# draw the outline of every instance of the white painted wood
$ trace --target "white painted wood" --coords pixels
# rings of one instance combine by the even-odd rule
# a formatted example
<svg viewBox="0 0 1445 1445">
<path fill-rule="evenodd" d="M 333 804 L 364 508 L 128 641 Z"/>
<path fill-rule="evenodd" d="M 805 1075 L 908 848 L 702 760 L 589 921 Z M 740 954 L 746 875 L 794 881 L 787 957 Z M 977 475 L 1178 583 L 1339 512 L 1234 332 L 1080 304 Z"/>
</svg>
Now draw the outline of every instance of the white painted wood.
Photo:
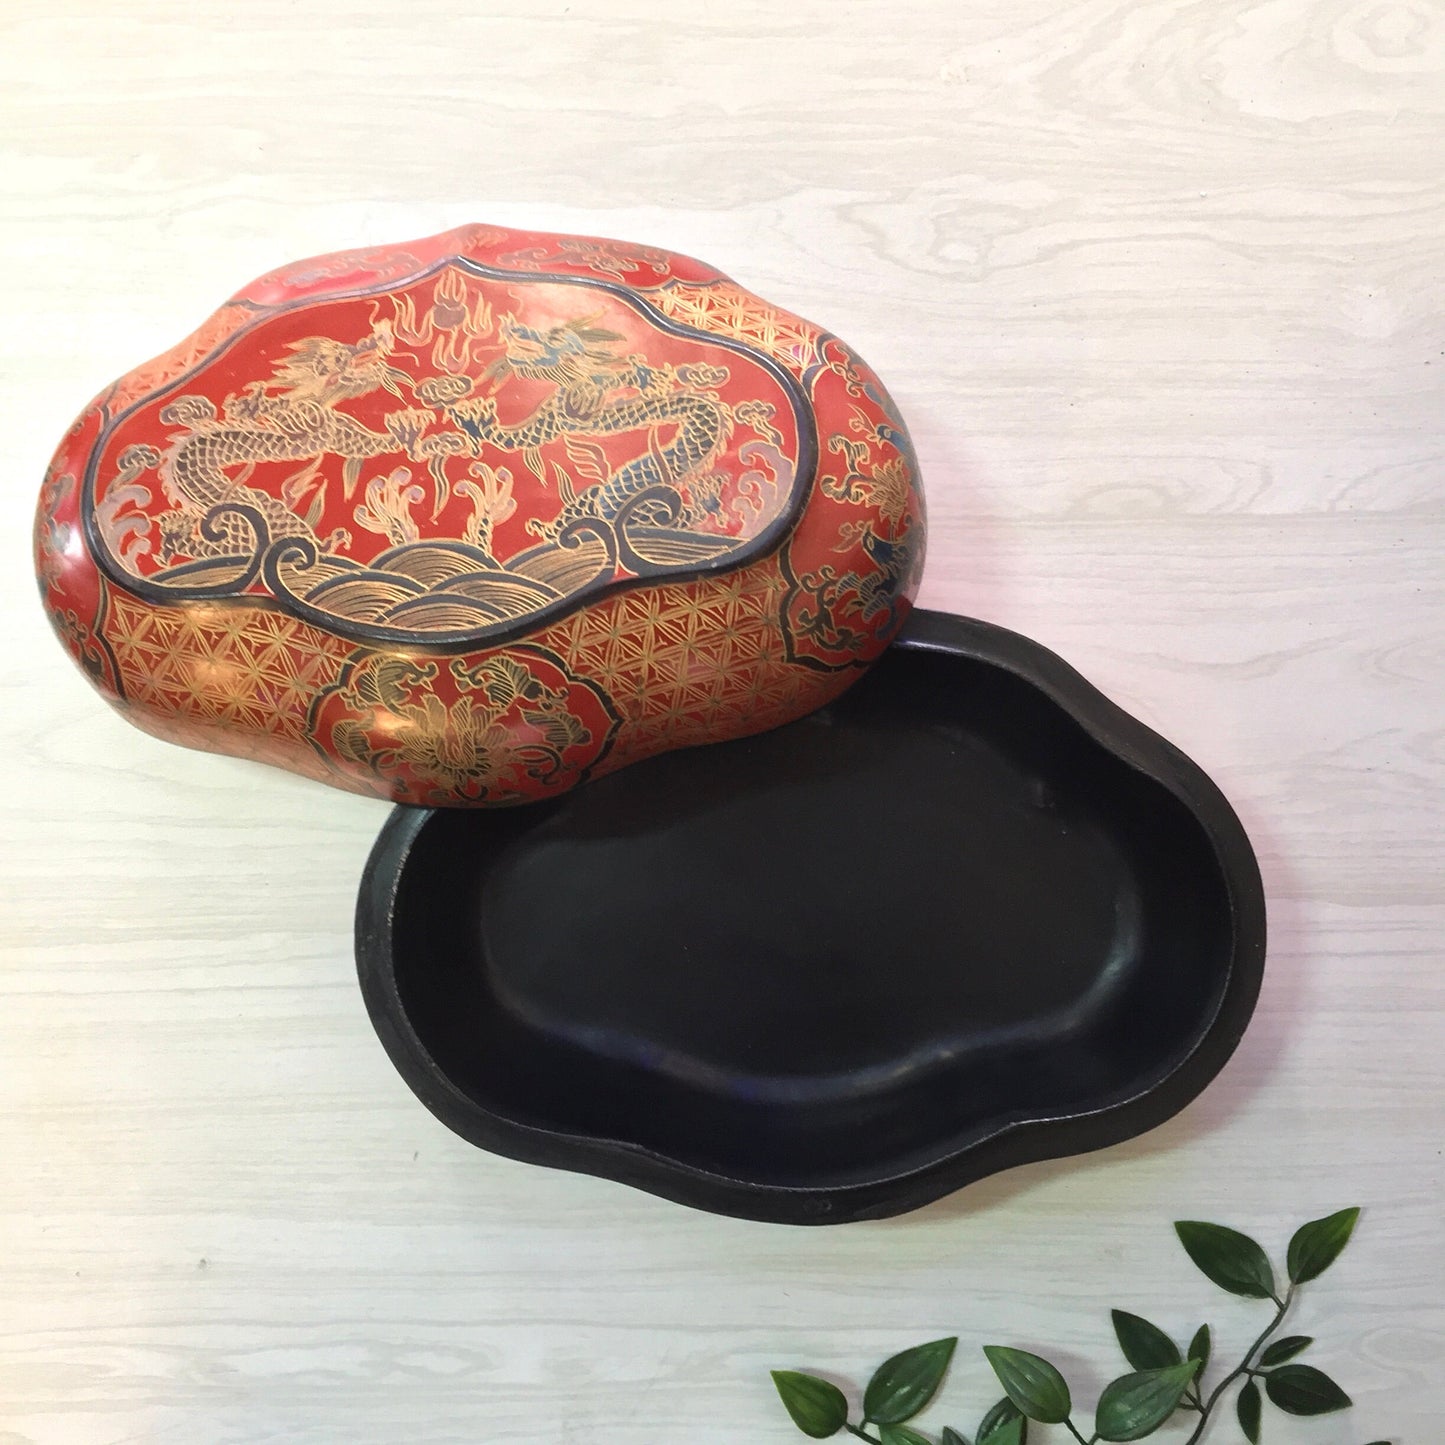
<svg viewBox="0 0 1445 1445">
<path fill-rule="evenodd" d="M 964 1337 L 945 1407 L 926 1419 L 970 1428 L 990 1397 L 981 1342 L 1055 1347 L 1086 1397 L 1114 1370 L 1106 1309 L 1131 1306 L 1184 1334 L 1206 1313 L 1236 1350 L 1257 1314 L 1195 1278 L 1167 1226 L 1178 1215 L 1225 1218 L 1281 1247 L 1292 1221 L 1352 1201 L 1367 1207 L 1356 1245 L 1307 1298 L 1297 1321 L 1359 1403 L 1343 1421 L 1268 1425 L 1271 1442 L 1431 1441 L 1445 1412 L 1441 811 L 1445 637 L 1445 10 L 1437 0 L 899 0 L 885 4 L 371 0 L 6 0 L 0 8 L 0 252 L 11 287 L 3 322 L 3 606 L 10 662 L 0 679 L 6 818 L 0 857 L 0 1441 L 7 1445 L 540 1442 L 649 1445 L 797 1440 L 769 1393 L 767 1366 L 819 1367 L 857 1383 L 884 1353 L 949 1330 Z M 844 333 L 883 374 L 912 424 L 927 477 L 934 526 L 923 602 L 984 616 L 1038 637 L 1208 767 L 1235 801 L 1260 850 L 1271 903 L 1270 967 L 1256 1023 L 1220 1080 L 1184 1115 L 1147 1137 L 1091 1158 L 1017 1170 L 900 1222 L 809 1232 L 716 1220 L 605 1183 L 492 1160 L 455 1140 L 410 1097 L 373 1038 L 352 979 L 349 932 L 356 879 L 385 808 L 253 766 L 169 749 L 104 710 L 46 632 L 30 583 L 28 515 L 57 436 L 99 385 L 175 340 L 247 277 L 308 253 L 429 233 L 470 219 L 619 235 L 706 255 L 761 292 Z"/>
</svg>

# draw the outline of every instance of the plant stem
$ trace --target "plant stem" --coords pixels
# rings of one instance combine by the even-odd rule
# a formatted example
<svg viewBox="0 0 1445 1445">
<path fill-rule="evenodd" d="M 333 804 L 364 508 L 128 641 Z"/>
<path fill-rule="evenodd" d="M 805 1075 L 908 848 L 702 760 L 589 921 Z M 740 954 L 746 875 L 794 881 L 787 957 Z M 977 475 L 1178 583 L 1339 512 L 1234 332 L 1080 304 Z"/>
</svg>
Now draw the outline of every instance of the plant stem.
<svg viewBox="0 0 1445 1445">
<path fill-rule="evenodd" d="M 879 1438 L 869 1434 L 862 1428 L 854 1425 L 850 1422 L 846 1422 L 845 1427 L 848 1431 L 863 1440 L 871 1442 L 871 1445 L 883 1445 Z"/>
<path fill-rule="evenodd" d="M 1195 1445 L 1202 1436 L 1210 1421 L 1211 1413 L 1225 1390 L 1238 1379 L 1251 1373 L 1251 1365 L 1256 1355 L 1281 1324 L 1293 1300 L 1295 1287 L 1291 1284 L 1283 1300 L 1275 1299 L 1278 1308 L 1273 1320 L 1249 1348 L 1240 1364 L 1219 1383 L 1202 1408 L 1200 1421 L 1183 1445 Z"/>
<path fill-rule="evenodd" d="M 1092 1442 L 1085 1440 L 1085 1438 L 1074 1425 L 1071 1418 L 1066 1417 L 1064 1423 L 1070 1432 L 1081 1445 L 1092 1445 Z M 1097 1441 L 1097 1435 L 1093 1438 Z"/>
</svg>

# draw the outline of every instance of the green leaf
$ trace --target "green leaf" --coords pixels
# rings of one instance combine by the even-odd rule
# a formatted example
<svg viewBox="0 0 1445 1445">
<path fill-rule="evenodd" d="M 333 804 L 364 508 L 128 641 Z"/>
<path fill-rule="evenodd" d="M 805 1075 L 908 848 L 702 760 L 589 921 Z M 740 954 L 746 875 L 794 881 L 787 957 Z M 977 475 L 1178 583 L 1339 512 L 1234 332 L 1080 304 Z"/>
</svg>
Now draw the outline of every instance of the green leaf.
<svg viewBox="0 0 1445 1445">
<path fill-rule="evenodd" d="M 1255 1381 L 1249 1380 L 1241 1391 L 1236 1401 L 1236 1412 L 1241 1429 L 1251 1445 L 1259 1445 L 1261 1421 L 1262 1402 L 1258 1386 Z"/>
<path fill-rule="evenodd" d="M 1272 1343 L 1265 1349 L 1258 1362 L 1258 1366 L 1265 1369 L 1281 1364 L 1303 1352 L 1313 1342 L 1313 1337 L 1301 1336 L 1289 1336 L 1280 1339 Z"/>
<path fill-rule="evenodd" d="M 793 1421 L 804 1434 L 816 1439 L 831 1437 L 847 1422 L 848 1407 L 843 1393 L 831 1383 L 806 1374 L 790 1371 L 772 1371 L 772 1378 L 785 1407 Z"/>
<path fill-rule="evenodd" d="M 992 1437 L 1003 1428 L 1016 1422 L 1019 1426 L 1018 1445 L 1023 1445 L 1027 1440 L 1027 1421 L 1013 1401 L 1006 1397 L 999 1401 L 985 1414 L 978 1428 L 978 1445 L 1013 1445 L 1006 1436 L 994 1441 Z"/>
<path fill-rule="evenodd" d="M 1135 1372 L 1115 1380 L 1104 1388 L 1096 1411 L 1095 1429 L 1099 1438 L 1108 1441 L 1134 1441 L 1152 1433 L 1174 1412 L 1198 1367 L 1197 1361 L 1190 1360 L 1178 1364 Z"/>
<path fill-rule="evenodd" d="M 1290 1414 L 1301 1416 L 1321 1415 L 1349 1407 L 1352 1403 L 1350 1397 L 1328 1376 L 1310 1365 L 1289 1364 L 1275 1369 L 1265 1377 L 1265 1389 L 1269 1398 L 1276 1406 Z"/>
<path fill-rule="evenodd" d="M 966 1438 L 950 1428 L 945 1427 L 941 1436 L 940 1445 L 968 1445 Z"/>
<path fill-rule="evenodd" d="M 1305 1283 L 1318 1277 L 1334 1262 L 1349 1240 L 1360 1212 L 1359 1207 L 1351 1207 L 1301 1226 L 1293 1236 L 1288 1247 L 1287 1264 L 1290 1280 L 1296 1284 Z"/>
<path fill-rule="evenodd" d="M 1024 1417 L 1018 1416 L 1001 1424 L 986 1435 L 980 1435 L 978 1445 L 1022 1445 L 1026 1437 L 1027 1424 Z"/>
<path fill-rule="evenodd" d="M 1066 1382 L 1055 1367 L 1040 1357 L 1020 1350 L 998 1346 L 984 1346 L 984 1352 L 1009 1397 L 1024 1416 L 1042 1423 L 1061 1424 L 1071 1412 L 1071 1399 Z"/>
<path fill-rule="evenodd" d="M 1156 1369 L 1178 1364 L 1182 1361 L 1179 1351 L 1172 1339 L 1156 1326 L 1138 1315 L 1116 1309 L 1110 1313 L 1117 1338 L 1127 1361 L 1138 1371 Z"/>
<path fill-rule="evenodd" d="M 874 1374 L 866 1388 L 863 1405 L 864 1419 L 879 1424 L 896 1424 L 907 1420 L 921 1411 L 935 1393 L 947 1369 L 957 1343 L 955 1336 L 908 1349 L 884 1362 Z"/>
<path fill-rule="evenodd" d="M 1200 1221 L 1179 1221 L 1174 1225 L 1180 1241 L 1194 1263 L 1214 1283 L 1234 1294 L 1259 1299 L 1274 1298 L 1274 1275 L 1268 1259 L 1261 1247 L 1246 1235 L 1226 1227 Z"/>
<path fill-rule="evenodd" d="M 880 1437 L 884 1445 L 931 1445 L 925 1436 L 905 1425 L 899 1424 L 885 1424 L 880 1427 Z"/>
<path fill-rule="evenodd" d="M 1187 1358 L 1199 1360 L 1199 1369 L 1195 1379 L 1202 1379 L 1210 1358 L 1211 1348 L 1211 1336 L 1209 1324 L 1202 1324 L 1192 1338 L 1186 1353 Z"/>
</svg>

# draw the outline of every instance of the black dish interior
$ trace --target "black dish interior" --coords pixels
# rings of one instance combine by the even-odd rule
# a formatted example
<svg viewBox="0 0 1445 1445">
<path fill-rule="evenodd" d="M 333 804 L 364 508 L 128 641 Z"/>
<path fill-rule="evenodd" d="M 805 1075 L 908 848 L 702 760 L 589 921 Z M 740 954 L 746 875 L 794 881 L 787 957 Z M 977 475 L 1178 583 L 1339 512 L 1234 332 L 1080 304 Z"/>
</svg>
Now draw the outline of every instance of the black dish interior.
<svg viewBox="0 0 1445 1445">
<path fill-rule="evenodd" d="M 368 1007 L 391 1056 L 423 1101 L 467 1139 L 507 1155 L 607 1175 L 707 1209 L 778 1221 L 823 1222 L 896 1213 L 1023 1160 L 1086 1150 L 1137 1133 L 1176 1111 L 1216 1073 L 1244 1029 L 1260 982 L 1265 917 L 1253 855 L 1228 805 L 1195 766 L 1033 643 L 983 623 L 919 612 L 900 643 L 834 706 L 768 735 L 654 758 L 592 783 L 553 804 L 497 812 L 397 810 L 378 843 L 361 892 L 357 949 Z"/>
</svg>

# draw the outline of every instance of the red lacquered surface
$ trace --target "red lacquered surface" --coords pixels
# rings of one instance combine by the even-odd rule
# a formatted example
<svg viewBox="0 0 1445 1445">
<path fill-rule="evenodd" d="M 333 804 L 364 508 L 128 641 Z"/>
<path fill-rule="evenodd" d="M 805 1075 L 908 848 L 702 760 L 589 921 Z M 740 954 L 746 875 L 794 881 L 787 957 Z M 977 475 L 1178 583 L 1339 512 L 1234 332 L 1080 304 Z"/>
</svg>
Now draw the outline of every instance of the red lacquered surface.
<svg viewBox="0 0 1445 1445">
<path fill-rule="evenodd" d="M 178 743 L 259 758 L 355 790 L 427 804 L 508 804 L 558 794 L 585 778 L 663 750 L 759 731 L 809 712 L 837 695 L 890 641 L 905 617 L 921 564 L 925 523 L 912 451 L 892 404 L 874 374 L 836 337 L 763 301 L 702 264 L 651 247 L 472 226 L 412 244 L 317 258 L 253 282 L 175 350 L 120 379 L 84 412 L 58 450 L 43 486 L 36 528 L 36 568 L 55 629 L 98 687 L 137 725 Z"/>
</svg>

